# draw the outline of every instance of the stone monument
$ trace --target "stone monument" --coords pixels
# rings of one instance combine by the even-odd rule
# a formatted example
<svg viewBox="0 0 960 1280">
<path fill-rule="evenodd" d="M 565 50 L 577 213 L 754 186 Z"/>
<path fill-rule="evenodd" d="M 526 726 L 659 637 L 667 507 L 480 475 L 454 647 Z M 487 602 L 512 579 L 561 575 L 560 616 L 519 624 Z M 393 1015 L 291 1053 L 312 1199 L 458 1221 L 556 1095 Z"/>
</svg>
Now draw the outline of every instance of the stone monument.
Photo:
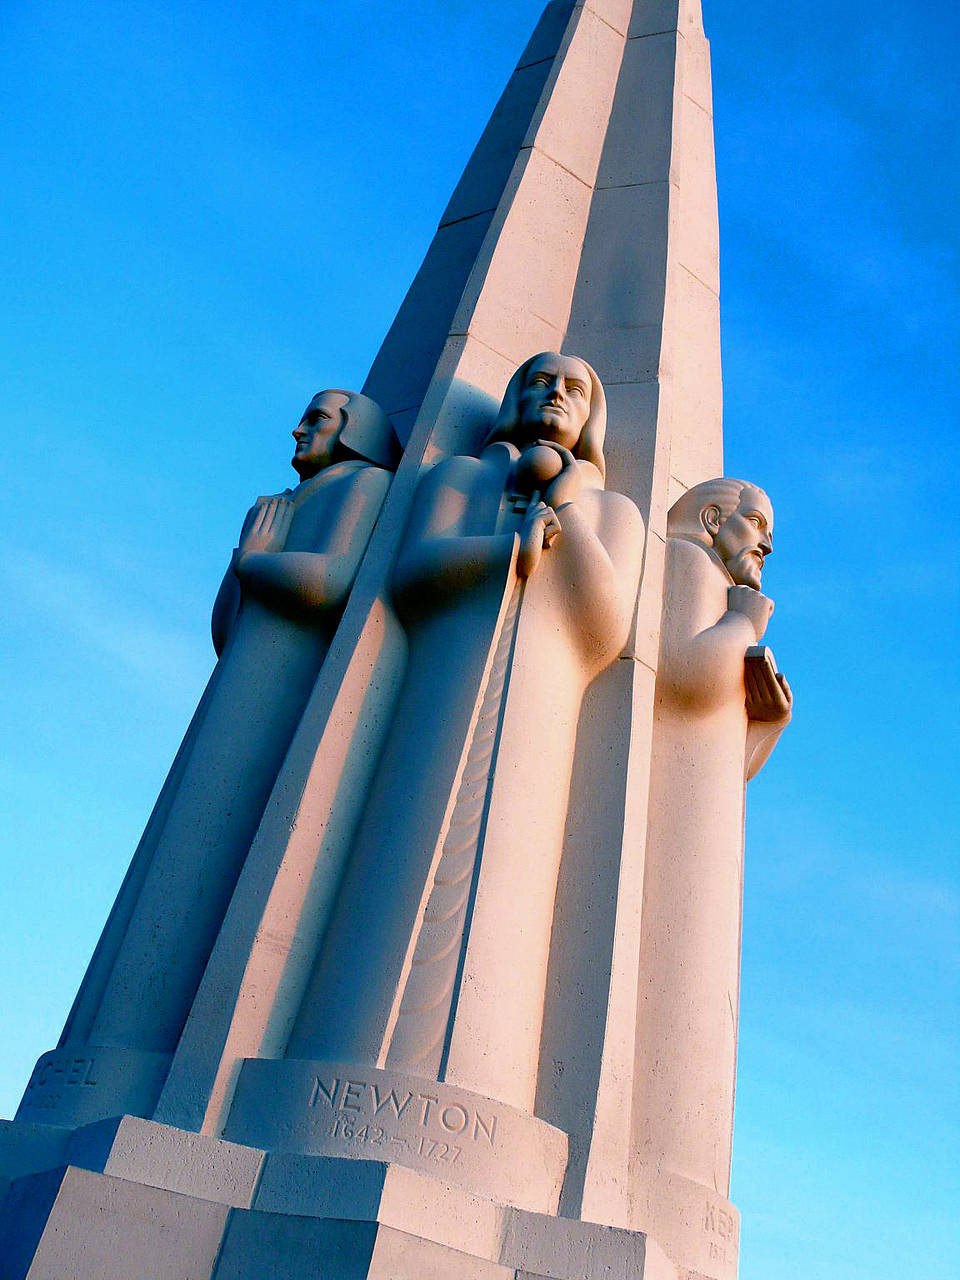
<svg viewBox="0 0 960 1280">
<path fill-rule="evenodd" d="M 130 867 L 57 1047 L 40 1058 L 15 1119 L 0 1128 L 0 1280 L 261 1280 L 265 1277 L 485 1278 L 734 1280 L 740 1220 L 728 1197 L 736 1050 L 744 789 L 790 717 L 792 693 L 762 641 L 772 608 L 760 580 L 772 544 L 773 508 L 761 488 L 722 476 L 717 239 L 709 61 L 697 0 L 551 0 L 490 120 L 360 395 L 332 389 L 314 397 L 295 432 L 298 487 L 257 501 L 247 517 L 213 611 L 217 665 Z"/>
</svg>

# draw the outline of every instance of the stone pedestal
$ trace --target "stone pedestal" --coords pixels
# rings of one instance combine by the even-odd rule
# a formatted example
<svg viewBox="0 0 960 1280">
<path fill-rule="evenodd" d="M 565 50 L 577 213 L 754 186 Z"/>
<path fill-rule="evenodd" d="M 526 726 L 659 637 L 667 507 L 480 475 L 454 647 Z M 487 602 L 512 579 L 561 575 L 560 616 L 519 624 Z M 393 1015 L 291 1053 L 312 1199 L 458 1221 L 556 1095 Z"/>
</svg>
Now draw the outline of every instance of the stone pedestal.
<svg viewBox="0 0 960 1280">
<path fill-rule="evenodd" d="M 357 1150 L 345 1158 L 272 1151 L 204 1137 L 129 1116 L 82 1127 L 62 1142 L 56 1166 L 15 1178 L 7 1191 L 0 1237 L 1 1280 L 228 1280 L 292 1280 L 315 1276 L 351 1280 L 476 1280 L 548 1277 L 552 1280 L 679 1280 L 680 1274 L 659 1246 L 642 1233 L 559 1219 L 482 1196 L 402 1163 L 359 1155 L 368 1140 L 355 1138 Z M 519 1169 L 522 1149 L 506 1154 Z M 481 1129 L 488 1117 L 474 1115 Z"/>
</svg>

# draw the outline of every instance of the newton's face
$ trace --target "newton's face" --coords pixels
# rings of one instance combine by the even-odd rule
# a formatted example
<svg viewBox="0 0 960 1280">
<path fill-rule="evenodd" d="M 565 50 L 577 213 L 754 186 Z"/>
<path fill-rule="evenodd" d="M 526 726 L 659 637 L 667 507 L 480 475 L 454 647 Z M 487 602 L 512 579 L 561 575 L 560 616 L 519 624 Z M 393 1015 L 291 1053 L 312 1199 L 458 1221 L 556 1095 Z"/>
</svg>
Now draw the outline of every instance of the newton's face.
<svg viewBox="0 0 960 1280">
<path fill-rule="evenodd" d="M 735 583 L 760 590 L 764 558 L 772 552 L 773 511 L 769 501 L 761 491 L 748 487 L 743 490 L 737 509 L 722 522 L 714 538 L 714 546 Z"/>
<path fill-rule="evenodd" d="M 292 463 L 302 480 L 310 478 L 334 460 L 334 450 L 343 422 L 341 411 L 347 402 L 347 397 L 339 392 L 325 391 L 314 397 L 293 434 L 296 441 L 296 448 Z"/>
<path fill-rule="evenodd" d="M 578 359 L 549 352 L 537 358 L 529 367 L 519 403 L 521 440 L 516 443 L 525 444 L 540 439 L 549 440 L 574 450 L 590 413 L 591 379 L 587 367 Z"/>
</svg>

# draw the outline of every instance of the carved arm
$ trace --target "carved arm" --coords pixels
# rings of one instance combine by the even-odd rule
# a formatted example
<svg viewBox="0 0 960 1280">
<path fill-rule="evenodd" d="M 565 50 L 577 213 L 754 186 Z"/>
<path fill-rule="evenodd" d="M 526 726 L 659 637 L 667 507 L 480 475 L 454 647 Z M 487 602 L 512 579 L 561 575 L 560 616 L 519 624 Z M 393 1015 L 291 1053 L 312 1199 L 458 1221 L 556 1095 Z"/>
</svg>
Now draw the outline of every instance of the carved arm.
<svg viewBox="0 0 960 1280">
<path fill-rule="evenodd" d="M 645 539 L 643 520 L 634 503 L 621 494 L 597 491 L 590 497 L 600 504 L 600 519 L 592 520 L 584 499 L 561 506 L 558 513 L 562 531 L 552 544 L 549 554 L 565 565 L 566 604 L 587 655 L 607 653 L 613 642 L 619 649 L 627 639 L 636 601 Z"/>
<path fill-rule="evenodd" d="M 320 552 L 241 548 L 235 553 L 233 569 L 244 597 L 254 599 L 272 609 L 291 617 L 300 618 L 341 607 L 351 587 L 391 479 L 390 472 L 371 466 L 354 473 L 349 499 L 339 515 L 330 550 Z"/>
<path fill-rule="evenodd" d="M 241 597 L 240 583 L 236 575 L 233 557 L 221 583 L 213 608 L 211 622 L 211 629 L 213 644 L 218 657 L 222 654 L 233 628 L 240 609 Z"/>
<path fill-rule="evenodd" d="M 464 594 L 497 574 L 504 575 L 510 564 L 516 539 L 514 534 L 474 534 L 465 531 L 484 525 L 483 509 L 490 506 L 490 522 L 495 521 L 500 492 L 485 493 L 490 477 L 485 463 L 472 458 L 453 458 L 437 465 L 420 483 L 394 571 L 392 592 L 399 606 L 406 611 L 426 612 L 452 595 Z"/>
</svg>

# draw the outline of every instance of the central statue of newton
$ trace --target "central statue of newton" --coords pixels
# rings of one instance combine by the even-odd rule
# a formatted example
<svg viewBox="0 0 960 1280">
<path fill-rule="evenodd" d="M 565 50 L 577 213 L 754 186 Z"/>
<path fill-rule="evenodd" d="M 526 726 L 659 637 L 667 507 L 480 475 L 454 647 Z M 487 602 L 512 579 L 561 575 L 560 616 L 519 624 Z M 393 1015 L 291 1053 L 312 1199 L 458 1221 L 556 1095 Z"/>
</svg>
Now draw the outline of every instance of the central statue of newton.
<svg viewBox="0 0 960 1280">
<path fill-rule="evenodd" d="M 295 488 L 258 499 L 248 514 L 214 606 L 211 630 L 219 660 L 162 792 L 67 1025 L 62 1043 L 89 1042 L 155 1053 L 173 1052 L 232 892 L 286 752 L 313 687 L 392 477 L 399 447 L 385 413 L 369 397 L 342 390 L 326 390 L 312 399 L 293 434 L 297 443 L 292 463 L 301 481 Z"/>
<path fill-rule="evenodd" d="M 453 456 L 439 463 L 422 478 L 396 561 L 392 597 L 410 643 L 406 675 L 386 745 L 316 969 L 289 1044 L 287 1056 L 391 1066 L 449 1082 L 531 1111 L 535 1094 L 550 934 L 580 708 L 586 685 L 620 653 L 629 633 L 643 556 L 644 525 L 633 501 L 604 489 L 605 396 L 597 375 L 583 359 L 544 352 L 526 361 L 510 379 L 497 420 L 478 456 Z"/>
</svg>

